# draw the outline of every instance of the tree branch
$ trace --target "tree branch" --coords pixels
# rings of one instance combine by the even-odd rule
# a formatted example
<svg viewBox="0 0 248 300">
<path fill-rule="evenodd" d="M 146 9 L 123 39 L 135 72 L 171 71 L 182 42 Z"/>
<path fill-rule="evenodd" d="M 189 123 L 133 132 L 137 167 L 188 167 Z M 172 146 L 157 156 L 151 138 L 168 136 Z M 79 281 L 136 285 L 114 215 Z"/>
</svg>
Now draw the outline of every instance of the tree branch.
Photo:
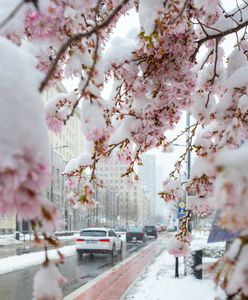
<svg viewBox="0 0 248 300">
<path fill-rule="evenodd" d="M 104 21 L 99 24 L 95 26 L 90 30 L 85 32 L 76 34 L 68 39 L 61 47 L 59 50 L 55 59 L 47 74 L 41 83 L 39 89 L 40 92 L 42 92 L 50 79 L 54 73 L 58 63 L 64 53 L 71 44 L 80 40 L 83 38 L 89 37 L 93 34 L 97 33 L 100 29 L 102 29 L 110 24 L 112 20 L 115 16 L 123 7 L 123 6 L 129 2 L 129 0 L 123 0 L 113 11 Z"/>
<path fill-rule="evenodd" d="M 6 19 L 3 20 L 0 24 L 0 29 L 1 29 L 15 16 L 25 3 L 26 1 L 25 2 L 24 0 L 20 2 L 6 18 Z"/>
<path fill-rule="evenodd" d="M 202 39 L 197 41 L 196 40 L 197 46 L 195 50 L 190 59 L 192 62 L 194 61 L 199 50 L 204 43 L 208 41 L 213 39 L 218 40 L 219 40 L 226 36 L 239 31 L 248 25 L 248 20 L 241 24 L 239 24 L 239 25 L 221 32 L 212 35 L 208 35 Z"/>
<path fill-rule="evenodd" d="M 171 25 L 175 24 L 178 19 L 182 16 L 186 8 L 189 1 L 190 0 L 185 0 L 184 4 L 181 10 L 177 16 L 171 21 L 170 20 L 169 25 Z"/>
</svg>

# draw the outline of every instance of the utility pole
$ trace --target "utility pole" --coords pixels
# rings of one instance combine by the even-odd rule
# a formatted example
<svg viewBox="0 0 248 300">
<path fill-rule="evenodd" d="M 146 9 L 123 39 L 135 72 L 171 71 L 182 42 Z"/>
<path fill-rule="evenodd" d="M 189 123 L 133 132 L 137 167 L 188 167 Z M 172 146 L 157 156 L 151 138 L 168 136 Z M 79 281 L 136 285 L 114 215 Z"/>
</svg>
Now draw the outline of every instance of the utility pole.
<svg viewBox="0 0 248 300">
<path fill-rule="evenodd" d="M 187 150 L 188 148 L 187 157 L 187 180 L 191 179 L 190 178 L 191 172 L 191 146 L 192 140 L 188 137 L 190 137 L 190 116 L 189 112 L 187 112 L 186 119 L 186 128 L 188 128 L 187 133 Z M 191 212 L 190 210 L 189 212 L 189 216 L 188 231 L 190 232 L 192 231 Z"/>
</svg>

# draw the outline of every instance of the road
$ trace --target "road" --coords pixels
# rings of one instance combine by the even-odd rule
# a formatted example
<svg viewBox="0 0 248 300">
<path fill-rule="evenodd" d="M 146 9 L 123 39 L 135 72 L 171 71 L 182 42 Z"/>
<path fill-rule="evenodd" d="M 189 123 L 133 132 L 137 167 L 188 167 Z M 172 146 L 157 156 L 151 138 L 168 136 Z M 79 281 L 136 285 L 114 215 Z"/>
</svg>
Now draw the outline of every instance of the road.
<svg viewBox="0 0 248 300">
<path fill-rule="evenodd" d="M 144 244 L 142 243 L 124 244 L 122 255 L 115 255 L 113 260 L 110 255 L 95 255 L 92 257 L 88 255 L 81 260 L 76 255 L 66 258 L 65 264 L 60 266 L 60 272 L 68 279 L 69 283 L 65 287 L 63 291 L 65 296 L 80 286 L 86 283 L 118 263 L 125 258 L 138 251 L 148 243 L 152 242 L 152 239 Z M 32 292 L 33 278 L 40 266 L 36 266 L 5 274 L 0 275 L 0 298 L 6 300 L 32 300 Z"/>
</svg>

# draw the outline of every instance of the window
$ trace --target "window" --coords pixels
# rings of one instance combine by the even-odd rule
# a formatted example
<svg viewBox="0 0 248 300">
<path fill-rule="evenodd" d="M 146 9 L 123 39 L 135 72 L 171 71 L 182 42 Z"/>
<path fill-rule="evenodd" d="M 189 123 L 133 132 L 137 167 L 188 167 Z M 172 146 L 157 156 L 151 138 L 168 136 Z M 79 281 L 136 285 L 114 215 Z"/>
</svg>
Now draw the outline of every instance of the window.
<svg viewBox="0 0 248 300">
<path fill-rule="evenodd" d="M 109 232 L 109 236 L 117 236 L 111 229 Z"/>
<path fill-rule="evenodd" d="M 141 227 L 132 226 L 128 227 L 127 231 L 130 232 L 142 232 L 143 230 L 143 228 Z"/>
<path fill-rule="evenodd" d="M 81 236 L 90 236 L 99 237 L 106 236 L 106 231 L 94 230 L 85 230 L 81 232 L 80 235 Z"/>
</svg>

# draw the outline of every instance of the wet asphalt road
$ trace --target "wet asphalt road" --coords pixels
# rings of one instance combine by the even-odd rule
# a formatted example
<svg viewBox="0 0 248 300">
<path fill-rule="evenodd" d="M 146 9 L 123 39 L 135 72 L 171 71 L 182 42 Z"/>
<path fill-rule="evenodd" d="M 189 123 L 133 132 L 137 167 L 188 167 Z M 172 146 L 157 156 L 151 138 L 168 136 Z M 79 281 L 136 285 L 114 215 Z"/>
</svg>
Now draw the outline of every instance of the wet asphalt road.
<svg viewBox="0 0 248 300">
<path fill-rule="evenodd" d="M 92 256 L 86 254 L 83 259 L 79 259 L 76 254 L 73 256 L 66 258 L 65 263 L 59 267 L 60 271 L 69 281 L 67 285 L 65 286 L 63 291 L 65 296 L 110 268 L 135 252 L 137 252 L 153 240 L 149 240 L 145 244 L 139 243 L 124 244 L 123 250 L 122 254 L 116 254 L 112 259 L 110 255 L 102 255 L 100 254 Z M 36 266 L 5 274 L 0 275 L 0 300 L 32 300 L 32 292 L 33 278 L 40 266 Z"/>
</svg>

